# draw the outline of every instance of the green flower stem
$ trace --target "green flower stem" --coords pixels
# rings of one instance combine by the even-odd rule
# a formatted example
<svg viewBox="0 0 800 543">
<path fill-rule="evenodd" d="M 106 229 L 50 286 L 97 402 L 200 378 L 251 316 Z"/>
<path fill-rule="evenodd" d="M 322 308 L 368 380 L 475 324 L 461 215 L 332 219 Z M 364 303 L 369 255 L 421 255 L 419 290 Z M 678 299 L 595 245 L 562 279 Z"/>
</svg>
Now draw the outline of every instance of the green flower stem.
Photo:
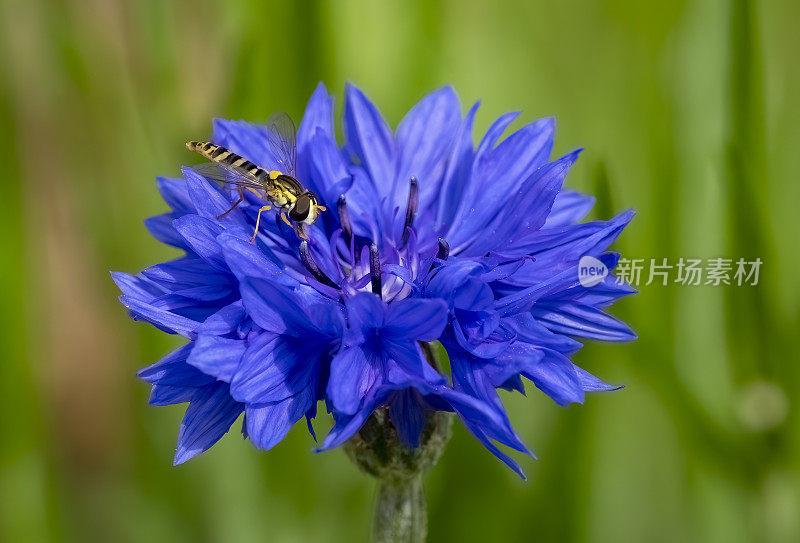
<svg viewBox="0 0 800 543">
<path fill-rule="evenodd" d="M 386 478 L 378 480 L 378 488 L 373 523 L 372 541 L 376 543 L 394 543 L 399 542 L 420 543 L 425 541 L 427 530 L 427 519 L 426 502 L 423 487 L 423 478 L 421 473 L 408 478 Z"/>
</svg>

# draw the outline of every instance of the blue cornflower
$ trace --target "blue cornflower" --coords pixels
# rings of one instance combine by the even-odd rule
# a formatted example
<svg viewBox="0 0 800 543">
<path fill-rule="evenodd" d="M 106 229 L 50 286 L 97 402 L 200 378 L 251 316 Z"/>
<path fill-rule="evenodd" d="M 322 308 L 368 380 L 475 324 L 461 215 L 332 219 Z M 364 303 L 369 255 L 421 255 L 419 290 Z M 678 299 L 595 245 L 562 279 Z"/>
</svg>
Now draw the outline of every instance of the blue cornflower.
<svg viewBox="0 0 800 543">
<path fill-rule="evenodd" d="M 352 437 L 375 411 L 384 407 L 402 442 L 417 447 L 428 411 L 453 411 L 483 444 L 521 475 L 521 469 L 494 444 L 529 452 L 512 428 L 496 389 L 524 390 L 523 376 L 558 403 L 582 402 L 585 392 L 614 389 L 568 360 L 581 345 L 576 338 L 622 341 L 635 338 L 629 328 L 602 309 L 633 290 L 611 277 L 588 289 L 579 283 L 578 261 L 589 254 L 613 270 L 619 256 L 606 250 L 633 216 L 629 211 L 609 221 L 579 222 L 592 208 L 592 198 L 562 189 L 564 179 L 578 152 L 550 161 L 555 124 L 549 118 L 527 125 L 497 144 L 516 114 L 503 115 L 474 147 L 471 132 L 478 104 L 464 116 L 454 91 L 448 87 L 432 93 L 411 109 L 394 132 L 360 90 L 347 86 L 344 111 L 345 145 L 337 144 L 333 123 L 333 101 L 321 83 L 311 98 L 297 133 L 297 177 L 328 210 L 307 230 L 307 240 L 279 221 L 262 220 L 254 243 L 250 239 L 261 202 L 252 195 L 226 215 L 238 195 L 186 167 L 181 178 L 157 180 L 170 212 L 145 221 L 155 238 L 185 252 L 179 259 L 148 268 L 136 275 L 113 273 L 131 316 L 188 339 L 188 343 L 138 375 L 153 385 L 151 404 L 189 403 L 179 436 L 175 462 L 180 463 L 211 447 L 244 412 L 243 434 L 257 446 L 266 450 L 278 443 L 295 423 L 305 417 L 311 434 L 318 401 L 323 400 L 336 423 L 320 448 L 334 448 Z M 216 119 L 212 141 L 265 168 L 279 169 L 264 126 Z M 440 341 L 450 357 L 451 374 L 444 374 L 429 355 L 433 341 Z"/>
</svg>

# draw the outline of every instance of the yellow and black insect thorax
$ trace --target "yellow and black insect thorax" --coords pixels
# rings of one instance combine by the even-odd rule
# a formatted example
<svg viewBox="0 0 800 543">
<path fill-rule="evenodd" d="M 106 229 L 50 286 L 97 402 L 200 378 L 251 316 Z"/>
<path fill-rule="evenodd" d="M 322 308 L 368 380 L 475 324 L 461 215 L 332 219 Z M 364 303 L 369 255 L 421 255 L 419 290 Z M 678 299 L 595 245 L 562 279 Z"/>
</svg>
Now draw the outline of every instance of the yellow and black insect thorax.
<svg viewBox="0 0 800 543">
<path fill-rule="evenodd" d="M 276 207 L 291 208 L 299 196 L 305 192 L 303 188 L 297 180 L 290 176 L 278 171 L 268 171 L 269 186 L 267 189 L 267 195 Z"/>
</svg>

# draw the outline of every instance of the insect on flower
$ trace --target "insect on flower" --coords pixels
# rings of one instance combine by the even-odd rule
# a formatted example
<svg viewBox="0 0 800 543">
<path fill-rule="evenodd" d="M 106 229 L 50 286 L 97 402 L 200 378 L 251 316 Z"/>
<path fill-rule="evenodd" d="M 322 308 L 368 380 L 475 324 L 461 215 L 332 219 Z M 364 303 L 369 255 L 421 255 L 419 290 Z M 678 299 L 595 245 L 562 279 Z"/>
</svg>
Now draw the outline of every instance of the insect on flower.
<svg viewBox="0 0 800 543">
<path fill-rule="evenodd" d="M 266 204 L 259 209 L 252 239 L 254 241 L 258 233 L 261 213 L 268 210 L 273 206 L 281 210 L 280 215 L 284 222 L 295 230 L 298 236 L 304 239 L 308 237 L 305 231 L 306 225 L 311 225 L 326 208 L 319 205 L 316 197 L 313 192 L 306 190 L 296 178 L 296 131 L 294 123 L 286 113 L 278 112 L 271 117 L 267 124 L 267 141 L 270 151 L 276 162 L 273 170 L 266 170 L 224 147 L 205 141 L 189 141 L 186 145 L 189 150 L 198 153 L 213 162 L 200 165 L 194 169 L 205 176 L 236 187 L 239 197 L 232 207 L 216 218 L 221 218 L 229 213 L 245 200 L 245 189 L 250 191 L 263 200 L 268 200 L 272 205 Z"/>
</svg>

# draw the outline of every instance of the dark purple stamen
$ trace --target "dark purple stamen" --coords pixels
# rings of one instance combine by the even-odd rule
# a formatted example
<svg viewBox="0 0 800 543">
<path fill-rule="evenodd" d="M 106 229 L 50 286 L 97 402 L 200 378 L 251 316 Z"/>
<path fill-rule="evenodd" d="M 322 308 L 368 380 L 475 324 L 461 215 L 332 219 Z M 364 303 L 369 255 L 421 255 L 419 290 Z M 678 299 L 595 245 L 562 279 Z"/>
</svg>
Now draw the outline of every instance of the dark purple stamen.
<svg viewBox="0 0 800 543">
<path fill-rule="evenodd" d="M 403 230 L 401 241 L 401 247 L 404 247 L 408 240 L 410 233 L 409 229 L 413 223 L 417 209 L 418 203 L 418 181 L 413 175 L 410 179 L 409 193 Z"/>
<path fill-rule="evenodd" d="M 370 271 L 372 292 L 380 296 L 382 295 L 381 264 L 377 245 L 373 243 L 370 247 Z"/>
<path fill-rule="evenodd" d="M 338 200 L 337 208 L 341 225 L 347 241 L 351 240 L 353 236 L 353 231 L 348 209 L 346 205 L 346 200 L 345 195 L 341 194 Z"/>
<path fill-rule="evenodd" d="M 328 286 L 337 289 L 341 288 L 329 278 L 319 267 L 314 260 L 309 250 L 307 241 L 302 241 L 299 250 L 299 254 L 302 262 L 305 267 L 317 281 Z"/>
<path fill-rule="evenodd" d="M 437 258 L 442 260 L 446 260 L 449 256 L 450 247 L 448 242 L 442 238 L 438 238 L 438 247 Z"/>
</svg>

